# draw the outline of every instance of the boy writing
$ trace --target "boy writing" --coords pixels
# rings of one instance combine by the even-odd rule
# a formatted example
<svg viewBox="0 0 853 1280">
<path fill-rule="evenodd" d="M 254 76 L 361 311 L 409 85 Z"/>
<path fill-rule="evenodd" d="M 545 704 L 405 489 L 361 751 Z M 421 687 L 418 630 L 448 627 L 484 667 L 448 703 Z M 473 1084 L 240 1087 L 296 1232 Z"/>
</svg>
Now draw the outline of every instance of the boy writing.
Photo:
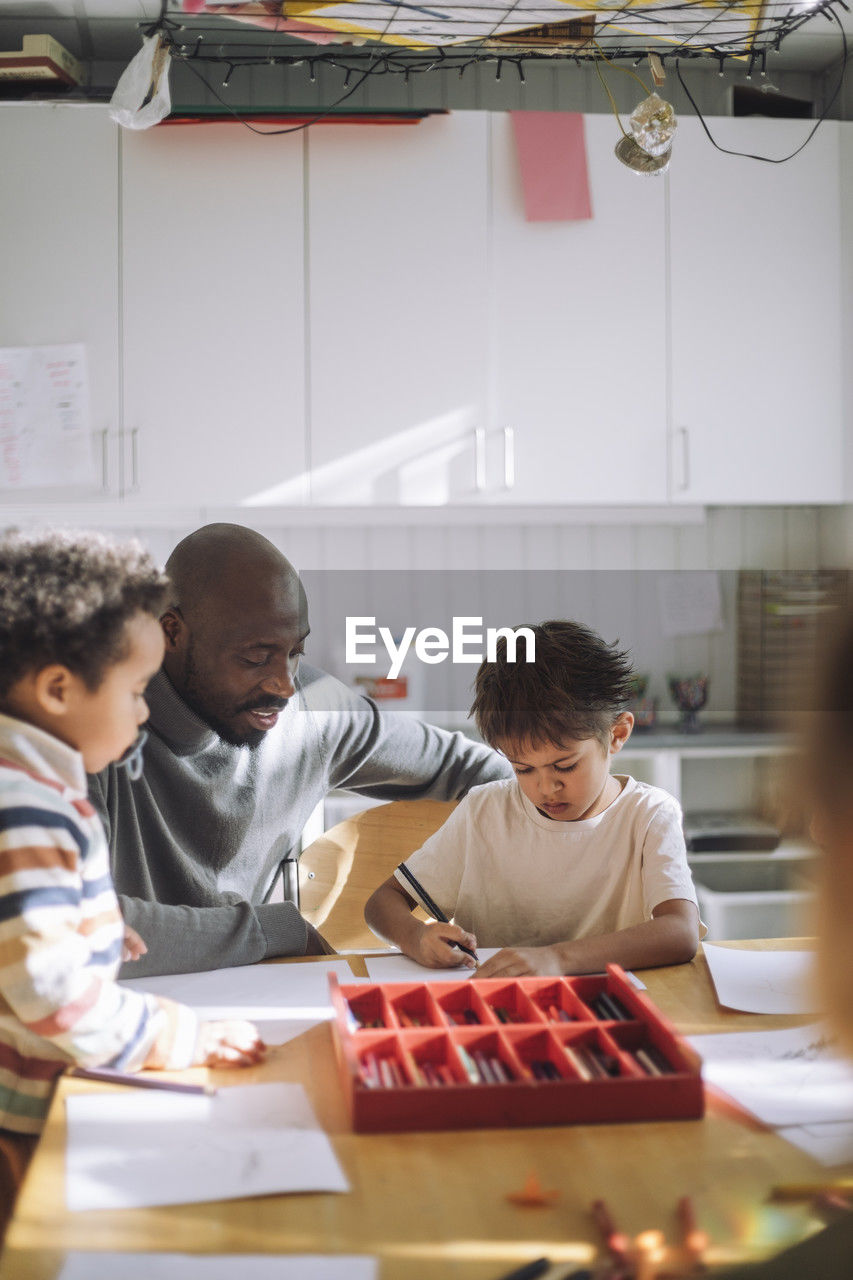
<svg viewBox="0 0 853 1280">
<path fill-rule="evenodd" d="M 132 1071 L 148 1067 L 180 1069 L 193 1065 L 249 1065 L 260 1060 L 264 1047 L 253 1024 L 242 1022 L 200 1023 L 189 1007 L 127 990 L 115 982 L 122 956 L 140 955 L 145 945 L 131 930 L 126 937 L 113 888 L 103 830 L 87 798 L 86 772 L 98 772 L 131 748 L 146 717 L 145 687 L 162 662 L 164 643 L 158 617 L 164 603 L 166 580 L 136 544 L 117 546 L 96 535 L 27 536 L 12 531 L 0 536 L 0 1222 L 45 1117 L 56 1078 L 70 1063 Z"/>
<path fill-rule="evenodd" d="M 373 930 L 425 966 L 442 967 L 476 963 L 451 944 L 503 948 L 478 970 L 479 977 L 595 972 L 610 962 L 635 968 L 686 962 L 696 954 L 700 925 L 677 802 L 662 790 L 610 772 L 610 760 L 625 745 L 634 723 L 626 708 L 631 670 L 627 657 L 587 628 L 566 620 L 535 625 L 535 662 L 509 662 L 505 638 L 499 641 L 496 662 L 484 662 L 477 672 L 472 713 L 483 739 L 509 759 L 516 777 L 474 788 L 442 827 L 403 864 L 454 923 L 423 923 L 411 914 L 417 902 L 402 871 L 387 879 L 368 900 L 364 916 Z"/>
</svg>

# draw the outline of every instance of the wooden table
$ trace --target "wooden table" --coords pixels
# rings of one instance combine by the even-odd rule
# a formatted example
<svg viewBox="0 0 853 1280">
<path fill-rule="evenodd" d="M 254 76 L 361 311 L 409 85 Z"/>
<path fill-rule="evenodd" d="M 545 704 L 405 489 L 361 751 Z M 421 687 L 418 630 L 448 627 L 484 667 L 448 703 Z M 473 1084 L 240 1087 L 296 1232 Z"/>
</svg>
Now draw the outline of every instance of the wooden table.
<svg viewBox="0 0 853 1280">
<path fill-rule="evenodd" d="M 692 1195 L 701 1225 L 711 1235 L 711 1262 L 755 1256 L 803 1233 L 808 1223 L 804 1211 L 766 1205 L 768 1190 L 775 1182 L 826 1180 L 826 1170 L 776 1135 L 714 1107 L 699 1121 L 387 1135 L 352 1134 L 336 1070 L 330 1025 L 324 1024 L 270 1053 L 267 1062 L 251 1071 L 208 1073 L 221 1085 L 273 1080 L 302 1081 L 351 1181 L 352 1193 L 283 1196 L 130 1211 L 70 1213 L 64 1208 L 64 1097 L 69 1093 L 112 1087 L 65 1080 L 59 1086 L 48 1123 L 21 1194 L 0 1267 L 0 1280 L 55 1280 L 65 1250 L 83 1249 L 226 1253 L 369 1253 L 381 1258 L 381 1280 L 494 1280 L 510 1268 L 545 1253 L 556 1261 L 582 1265 L 594 1258 L 599 1244 L 588 1212 L 592 1199 L 606 1197 L 622 1229 L 632 1233 L 657 1226 L 676 1239 L 674 1208 L 680 1195 Z M 704 957 L 700 954 L 690 965 L 643 972 L 650 998 L 685 1032 L 781 1027 L 807 1020 L 723 1012 L 717 1006 Z M 561 1196 L 553 1208 L 516 1208 L 505 1199 L 532 1170 Z M 803 942 L 779 940 L 754 946 L 799 946 Z M 363 973 L 363 960 L 352 957 L 354 972 Z M 188 1079 L 203 1078 L 205 1072 L 185 1072 Z"/>
</svg>

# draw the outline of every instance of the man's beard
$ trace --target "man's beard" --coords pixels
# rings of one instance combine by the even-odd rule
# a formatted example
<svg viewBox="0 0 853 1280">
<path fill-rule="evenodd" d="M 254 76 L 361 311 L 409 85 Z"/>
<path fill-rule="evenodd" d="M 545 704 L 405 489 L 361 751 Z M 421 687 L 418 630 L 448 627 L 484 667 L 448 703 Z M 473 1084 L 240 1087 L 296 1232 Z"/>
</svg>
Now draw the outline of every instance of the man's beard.
<svg viewBox="0 0 853 1280">
<path fill-rule="evenodd" d="M 263 708 L 283 710 L 289 700 L 267 696 L 262 704 L 255 699 L 235 707 L 231 707 L 203 695 L 202 683 L 198 678 L 198 670 L 194 661 L 192 639 L 188 644 L 183 673 L 183 689 L 180 694 L 191 710 L 213 730 L 222 741 L 230 745 L 255 750 L 262 744 L 269 730 L 251 729 L 239 732 L 228 721 L 242 712 Z M 229 719 L 222 718 L 227 714 Z"/>
</svg>

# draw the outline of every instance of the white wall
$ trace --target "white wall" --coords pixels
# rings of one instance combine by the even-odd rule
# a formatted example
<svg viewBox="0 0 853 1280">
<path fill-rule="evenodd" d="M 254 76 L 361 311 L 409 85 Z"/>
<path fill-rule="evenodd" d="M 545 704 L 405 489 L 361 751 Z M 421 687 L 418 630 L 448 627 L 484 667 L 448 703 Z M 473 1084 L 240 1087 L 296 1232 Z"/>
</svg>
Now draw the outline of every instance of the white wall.
<svg viewBox="0 0 853 1280">
<path fill-rule="evenodd" d="M 677 714 L 666 692 L 666 672 L 702 670 L 710 676 L 711 695 L 705 717 L 709 720 L 733 720 L 736 707 L 735 627 L 732 574 L 724 576 L 724 630 L 700 637 L 663 639 L 657 612 L 655 571 L 682 570 L 797 569 L 844 567 L 853 563 L 853 507 L 709 508 L 701 522 L 692 524 L 620 523 L 590 523 L 571 516 L 545 524 L 516 523 L 508 512 L 499 524 L 479 522 L 453 523 L 453 512 L 441 512 L 443 523 L 418 524 L 401 513 L 398 523 L 378 523 L 365 511 L 363 523 L 330 515 L 337 523 L 287 523 L 279 513 L 259 520 L 247 513 L 214 509 L 188 513 L 185 524 L 113 528 L 118 536 L 137 535 L 162 562 L 178 540 L 200 524 L 221 518 L 259 527 L 302 571 L 347 571 L 353 574 L 353 598 L 357 600 L 363 571 L 399 570 L 441 573 L 508 570 L 528 571 L 531 583 L 527 606 L 533 611 L 544 597 L 535 572 L 572 569 L 601 571 L 600 588 L 589 590 L 577 609 L 561 611 L 599 629 L 608 640 L 620 639 L 631 647 L 638 669 L 651 673 L 651 693 L 659 698 L 659 718 L 673 721 Z M 447 663 L 432 670 L 440 692 L 432 694 L 432 706 L 443 700 L 449 713 L 467 706 L 472 668 L 454 669 Z M 309 660 L 334 667 L 344 637 L 326 635 L 316 626 L 309 643 Z M 614 598 L 606 573 L 632 570 L 627 589 L 634 601 L 624 600 L 626 577 L 619 575 L 620 598 Z M 22 523 L 37 523 L 40 513 L 29 510 Z M 632 634 L 625 635 L 625 617 L 632 617 Z M 524 618 L 504 617 L 503 624 L 519 623 Z M 461 601 L 455 612 L 466 613 L 470 607 Z M 42 510 L 41 520 L 50 519 L 49 509 Z M 542 620 L 538 613 L 526 620 Z"/>
</svg>

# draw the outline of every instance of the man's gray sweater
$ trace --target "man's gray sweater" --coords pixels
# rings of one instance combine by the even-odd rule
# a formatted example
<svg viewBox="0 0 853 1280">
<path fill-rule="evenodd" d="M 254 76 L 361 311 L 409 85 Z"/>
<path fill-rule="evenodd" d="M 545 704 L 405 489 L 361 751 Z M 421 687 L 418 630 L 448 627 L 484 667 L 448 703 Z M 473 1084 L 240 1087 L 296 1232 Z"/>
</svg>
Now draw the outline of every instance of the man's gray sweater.
<svg viewBox="0 0 853 1280">
<path fill-rule="evenodd" d="M 126 769 L 113 765 L 90 780 L 90 796 L 104 823 L 110 847 L 113 874 L 125 919 L 145 940 L 149 953 L 125 971 L 128 976 L 195 971 L 257 962 L 267 957 L 304 953 L 309 931 L 294 902 L 268 902 L 283 860 L 296 856 L 300 834 L 309 816 L 331 788 L 342 787 L 376 799 L 458 799 L 473 786 L 509 774 L 507 762 L 483 745 L 397 714 L 387 714 L 328 675 L 302 663 L 295 693 L 257 749 L 228 745 L 186 705 L 162 671 L 153 680 L 146 695 L 151 710 L 142 778 L 131 782 Z"/>
</svg>

